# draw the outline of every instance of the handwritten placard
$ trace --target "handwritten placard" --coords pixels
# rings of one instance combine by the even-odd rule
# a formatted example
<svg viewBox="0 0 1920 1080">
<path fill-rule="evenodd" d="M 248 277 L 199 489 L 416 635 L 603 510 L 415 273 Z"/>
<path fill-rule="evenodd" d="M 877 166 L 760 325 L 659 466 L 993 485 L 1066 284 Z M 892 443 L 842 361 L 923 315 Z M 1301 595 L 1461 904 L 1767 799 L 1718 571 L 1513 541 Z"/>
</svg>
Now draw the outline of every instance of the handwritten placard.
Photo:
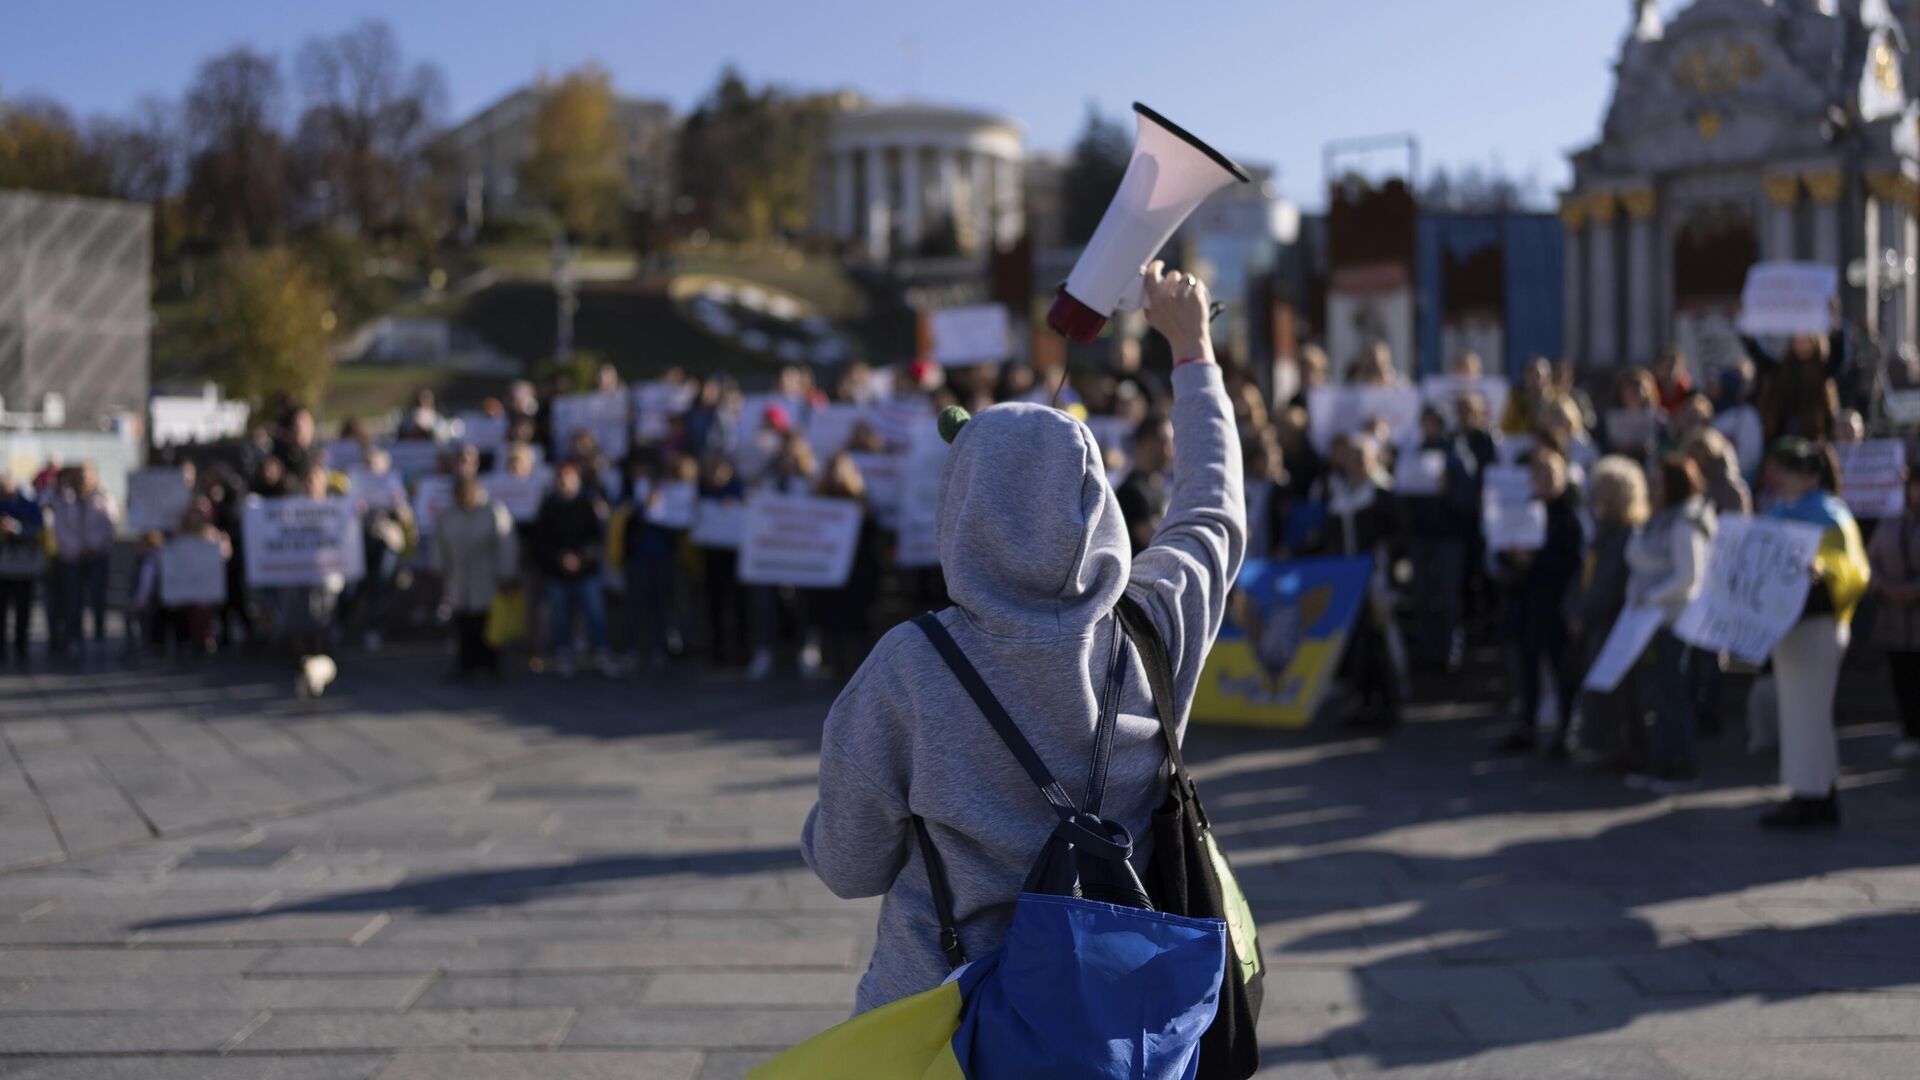
<svg viewBox="0 0 1920 1080">
<path fill-rule="evenodd" d="M 1801 616 L 1811 581 L 1809 569 L 1819 546 L 1821 530 L 1813 525 L 1766 518 L 1749 518 L 1729 515 L 1721 518 L 1710 548 L 1701 593 L 1688 605 L 1675 624 L 1675 632 L 1681 639 L 1710 652 L 1728 652 L 1748 663 L 1760 664 Z"/>
<path fill-rule="evenodd" d="M 159 593 L 162 606 L 170 608 L 201 605 L 223 606 L 227 598 L 226 562 L 219 541 L 196 535 L 175 536 L 159 552 Z"/>
<path fill-rule="evenodd" d="M 137 470 L 127 475 L 127 529 L 137 533 L 155 530 L 171 534 L 180 528 L 182 516 L 191 502 L 192 492 L 186 481 L 184 471 L 177 467 L 156 467 Z"/>
<path fill-rule="evenodd" d="M 287 497 L 249 500 L 244 512 L 245 578 L 252 587 L 295 586 L 317 586 L 335 590 L 364 576 L 364 547 L 358 516 L 352 501 L 344 498 L 316 499 Z"/>
<path fill-rule="evenodd" d="M 551 470 L 544 466 L 536 466 L 531 473 L 523 475 L 504 473 L 494 473 L 483 478 L 483 485 L 491 497 L 505 508 L 515 523 L 532 521 L 537 515 L 540 504 L 551 485 Z"/>
<path fill-rule="evenodd" d="M 739 579 L 745 583 L 814 588 L 837 588 L 847 583 L 862 521 L 862 505 L 851 500 L 802 495 L 759 494 L 748 500 L 738 568 Z"/>
<path fill-rule="evenodd" d="M 1335 437 L 1355 433 L 1375 419 L 1384 420 L 1395 444 L 1417 437 L 1421 392 L 1413 387 L 1376 387 L 1328 386 L 1311 388 L 1308 393 L 1311 441 L 1316 450 L 1324 454 Z"/>
<path fill-rule="evenodd" d="M 560 395 L 551 400 L 553 453 L 556 459 L 566 456 L 576 433 L 584 430 L 592 434 L 601 452 L 614 460 L 624 457 L 628 453 L 630 420 L 628 395 L 615 391 Z"/>
<path fill-rule="evenodd" d="M 1840 463 L 1843 498 L 1856 517 L 1865 518 L 1900 517 L 1904 511 L 1905 445 L 1899 439 L 1876 439 L 1851 443 L 1837 443 L 1833 446 Z"/>
<path fill-rule="evenodd" d="M 1832 264 L 1776 261 L 1757 263 L 1750 268 L 1742 292 L 1739 328 L 1742 333 L 1756 336 L 1769 335 L 1825 334 L 1832 324 L 1830 304 L 1837 287 L 1837 272 Z"/>
<path fill-rule="evenodd" d="M 740 547 L 746 521 L 746 506 L 741 500 L 708 498 L 699 500 L 694 527 L 690 535 L 693 543 L 698 547 L 721 549 L 736 549 Z"/>
<path fill-rule="evenodd" d="M 1546 517 L 1544 504 L 1534 497 L 1530 470 L 1522 466 L 1493 465 L 1486 468 L 1483 475 L 1482 527 L 1487 547 L 1494 551 L 1533 551 L 1544 547 L 1546 538 Z"/>
</svg>

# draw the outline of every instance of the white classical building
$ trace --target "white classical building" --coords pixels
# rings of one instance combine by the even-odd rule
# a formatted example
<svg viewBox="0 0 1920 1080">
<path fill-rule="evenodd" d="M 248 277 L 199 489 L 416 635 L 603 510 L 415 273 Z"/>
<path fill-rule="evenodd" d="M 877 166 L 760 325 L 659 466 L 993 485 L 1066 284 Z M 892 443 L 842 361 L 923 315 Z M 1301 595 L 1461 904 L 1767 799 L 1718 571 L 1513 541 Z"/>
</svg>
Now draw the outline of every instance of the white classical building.
<svg viewBox="0 0 1920 1080">
<path fill-rule="evenodd" d="M 831 202 L 826 209 L 833 235 L 880 261 L 920 254 L 980 254 L 1017 240 L 1024 228 L 1021 193 L 1022 131 L 1015 121 L 995 115 L 920 103 L 860 107 L 835 114 L 829 131 L 826 185 Z"/>
</svg>

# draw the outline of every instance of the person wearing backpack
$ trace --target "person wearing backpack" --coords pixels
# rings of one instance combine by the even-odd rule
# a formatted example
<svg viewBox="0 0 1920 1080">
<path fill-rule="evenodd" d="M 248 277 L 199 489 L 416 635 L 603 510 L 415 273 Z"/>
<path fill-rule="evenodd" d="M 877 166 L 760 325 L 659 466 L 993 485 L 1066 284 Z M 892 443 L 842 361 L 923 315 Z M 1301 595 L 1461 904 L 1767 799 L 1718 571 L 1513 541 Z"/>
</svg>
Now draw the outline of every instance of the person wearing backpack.
<svg viewBox="0 0 1920 1080">
<path fill-rule="evenodd" d="M 1132 555 L 1126 525 L 1092 433 L 1065 412 L 1027 402 L 996 405 L 964 421 L 946 458 L 938 503 L 940 556 L 952 607 L 889 631 L 852 678 L 824 721 L 818 801 L 806 818 L 801 846 L 806 862 L 842 898 L 884 896 L 871 963 L 857 990 L 860 1015 L 942 985 L 958 961 L 990 957 L 1013 925 L 1017 898 L 1034 892 L 1035 856 L 1072 830 L 1059 801 L 1099 806 L 1100 824 L 1145 839 L 1168 792 L 1170 756 L 1184 792 L 1192 791 L 1177 757 L 1187 711 L 1243 558 L 1246 536 L 1239 439 L 1208 331 L 1209 296 L 1203 283 L 1155 263 L 1146 272 L 1147 319 L 1173 349 L 1175 461 L 1166 514 L 1144 549 Z M 1157 711 L 1145 660 L 1164 644 L 1168 709 Z M 1025 756 L 988 718 L 997 703 L 1033 751 Z M 1132 612 L 1151 644 L 1129 648 L 1121 621 Z M 1033 766 L 1063 778 L 1041 798 Z M 1112 741 L 1083 774 L 1103 729 Z M 951 918 L 951 936 L 935 932 Z"/>
</svg>

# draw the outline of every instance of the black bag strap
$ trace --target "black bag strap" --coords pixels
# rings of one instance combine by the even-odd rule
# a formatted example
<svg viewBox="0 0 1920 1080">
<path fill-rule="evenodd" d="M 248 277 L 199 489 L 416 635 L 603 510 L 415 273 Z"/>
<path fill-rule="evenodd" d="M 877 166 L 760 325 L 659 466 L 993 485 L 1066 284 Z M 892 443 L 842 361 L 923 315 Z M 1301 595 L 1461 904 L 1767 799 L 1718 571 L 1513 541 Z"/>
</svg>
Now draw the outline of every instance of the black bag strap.
<svg viewBox="0 0 1920 1080">
<path fill-rule="evenodd" d="M 1197 790 L 1184 763 L 1176 726 L 1179 716 L 1173 689 L 1173 669 L 1166 645 L 1144 609 L 1129 596 L 1123 594 L 1116 607 L 1123 629 L 1140 654 L 1166 746 L 1170 770 L 1170 780 L 1185 800 L 1194 808 L 1199 825 L 1203 828 L 1210 827 L 1198 798 Z"/>
<path fill-rule="evenodd" d="M 958 936 L 953 897 L 942 860 L 932 840 L 924 819 L 914 814 L 912 820 L 928 877 L 935 912 L 940 924 L 940 946 L 950 968 L 957 968 L 966 963 L 965 953 Z"/>
<path fill-rule="evenodd" d="M 1109 674 L 1102 691 L 1092 753 L 1082 810 L 1097 817 L 1101 812 L 1117 724 L 1120 691 L 1123 685 L 1126 671 L 1126 658 L 1122 643 L 1124 635 L 1117 621 L 1110 639 L 1108 667 Z"/>
</svg>

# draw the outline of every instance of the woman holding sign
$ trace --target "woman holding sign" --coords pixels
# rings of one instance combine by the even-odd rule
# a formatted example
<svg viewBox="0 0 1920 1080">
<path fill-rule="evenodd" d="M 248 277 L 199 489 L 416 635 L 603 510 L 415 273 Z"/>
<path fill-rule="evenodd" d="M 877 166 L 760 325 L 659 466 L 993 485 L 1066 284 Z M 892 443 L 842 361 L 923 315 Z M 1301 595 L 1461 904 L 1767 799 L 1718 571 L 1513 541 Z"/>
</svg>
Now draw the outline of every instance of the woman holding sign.
<svg viewBox="0 0 1920 1080">
<path fill-rule="evenodd" d="M 1904 482 L 1905 512 L 1897 519 L 1883 520 L 1875 531 L 1869 550 L 1873 588 L 1879 596 L 1873 623 L 1873 642 L 1887 652 L 1888 665 L 1903 723 L 1903 737 L 1893 750 L 1895 763 L 1908 764 L 1920 761 L 1920 474 L 1909 472 Z"/>
<path fill-rule="evenodd" d="M 1704 485 L 1698 469 L 1690 458 L 1678 454 L 1664 457 L 1651 472 L 1650 496 L 1655 512 L 1636 532 L 1626 548 L 1628 604 L 1660 610 L 1663 620 L 1640 660 L 1635 675 L 1641 700 L 1653 710 L 1650 771 L 1629 775 L 1629 785 L 1647 787 L 1663 795 L 1697 787 L 1696 718 L 1688 645 L 1673 633 L 1673 622 L 1700 591 L 1706 577 L 1709 545 L 1716 526 L 1715 513 L 1702 494 Z"/>
<path fill-rule="evenodd" d="M 1828 449 L 1793 435 L 1775 441 L 1766 463 L 1767 482 L 1776 500 L 1767 516 L 1819 526 L 1823 534 L 1810 572 L 1814 580 L 1801 618 L 1775 647 L 1772 654 L 1779 698 L 1781 777 L 1791 797 L 1761 818 L 1763 827 L 1798 829 L 1832 827 L 1839 823 L 1836 787 L 1839 758 L 1832 711 L 1840 666 L 1848 643 L 1850 619 L 1871 578 L 1856 521 L 1831 487 L 1835 469 Z"/>
</svg>

